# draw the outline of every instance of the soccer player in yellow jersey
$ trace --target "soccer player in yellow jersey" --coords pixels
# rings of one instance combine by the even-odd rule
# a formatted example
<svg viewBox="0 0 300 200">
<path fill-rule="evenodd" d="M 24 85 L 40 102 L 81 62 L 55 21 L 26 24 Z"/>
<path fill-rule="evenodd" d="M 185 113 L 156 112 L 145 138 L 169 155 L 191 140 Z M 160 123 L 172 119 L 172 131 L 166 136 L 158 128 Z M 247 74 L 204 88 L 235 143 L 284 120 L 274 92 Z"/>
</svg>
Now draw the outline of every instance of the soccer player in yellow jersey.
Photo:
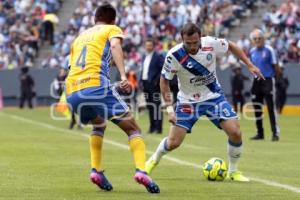
<svg viewBox="0 0 300 200">
<path fill-rule="evenodd" d="M 145 171 L 145 144 L 141 136 L 141 131 L 129 111 L 128 107 L 120 97 L 114 87 L 110 84 L 109 75 L 109 69 L 112 57 L 118 69 L 121 76 L 121 81 L 118 87 L 124 91 L 130 90 L 130 86 L 125 74 L 123 55 L 121 44 L 123 36 L 121 29 L 115 25 L 116 11 L 113 6 L 108 3 L 104 3 L 97 8 L 95 15 L 95 26 L 81 33 L 74 41 L 71 48 L 70 61 L 70 70 L 66 82 L 67 101 L 75 112 L 79 115 L 81 122 L 85 124 L 89 123 L 93 124 L 93 131 L 90 137 L 91 169 L 90 180 L 102 189 L 108 191 L 113 189 L 112 185 L 105 176 L 101 167 L 102 147 L 104 133 L 106 126 L 106 120 L 110 120 L 121 128 L 128 136 L 130 149 L 133 155 L 136 170 L 134 177 L 135 181 L 145 186 L 150 193 L 159 193 L 160 190 L 158 186 L 148 175 Z"/>
</svg>

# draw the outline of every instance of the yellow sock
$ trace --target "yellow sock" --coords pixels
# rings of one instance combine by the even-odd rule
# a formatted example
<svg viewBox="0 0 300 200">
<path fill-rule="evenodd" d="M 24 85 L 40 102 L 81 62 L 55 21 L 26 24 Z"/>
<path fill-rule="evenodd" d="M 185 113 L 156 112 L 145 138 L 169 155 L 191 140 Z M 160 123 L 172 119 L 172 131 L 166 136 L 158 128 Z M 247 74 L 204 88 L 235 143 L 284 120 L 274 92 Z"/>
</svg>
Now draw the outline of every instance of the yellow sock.
<svg viewBox="0 0 300 200">
<path fill-rule="evenodd" d="M 130 149 L 133 155 L 134 160 L 136 169 L 138 169 L 144 171 L 145 171 L 145 165 L 146 157 L 145 153 L 146 149 L 144 141 L 141 137 L 134 137 L 130 139 L 129 138 L 129 143 Z"/>
<path fill-rule="evenodd" d="M 102 151 L 103 137 L 98 135 L 91 135 L 90 138 L 90 146 L 91 164 L 91 168 L 95 168 L 98 171 L 102 170 L 101 169 L 101 165 Z"/>
</svg>

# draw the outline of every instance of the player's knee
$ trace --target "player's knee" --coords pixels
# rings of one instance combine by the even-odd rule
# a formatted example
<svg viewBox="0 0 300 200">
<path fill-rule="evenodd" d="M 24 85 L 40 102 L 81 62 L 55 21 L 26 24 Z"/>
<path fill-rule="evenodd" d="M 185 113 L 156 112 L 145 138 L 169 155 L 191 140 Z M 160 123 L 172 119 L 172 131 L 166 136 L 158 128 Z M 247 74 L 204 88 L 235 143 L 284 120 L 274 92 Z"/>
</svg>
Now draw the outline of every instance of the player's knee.
<svg viewBox="0 0 300 200">
<path fill-rule="evenodd" d="M 141 132 L 141 130 L 137 124 L 132 120 L 128 121 L 127 120 L 126 126 L 122 126 L 122 128 L 127 134 L 128 135 L 129 135 L 133 132 Z"/>
<path fill-rule="evenodd" d="M 242 135 L 241 131 L 239 127 L 235 127 L 237 128 L 232 129 L 231 133 L 229 134 L 230 136 L 230 140 L 234 142 L 240 142 L 242 139 Z"/>
<path fill-rule="evenodd" d="M 92 135 L 95 135 L 103 137 L 104 136 L 105 128 L 107 127 L 102 127 L 98 126 L 100 127 L 94 126 L 92 133 Z"/>
</svg>

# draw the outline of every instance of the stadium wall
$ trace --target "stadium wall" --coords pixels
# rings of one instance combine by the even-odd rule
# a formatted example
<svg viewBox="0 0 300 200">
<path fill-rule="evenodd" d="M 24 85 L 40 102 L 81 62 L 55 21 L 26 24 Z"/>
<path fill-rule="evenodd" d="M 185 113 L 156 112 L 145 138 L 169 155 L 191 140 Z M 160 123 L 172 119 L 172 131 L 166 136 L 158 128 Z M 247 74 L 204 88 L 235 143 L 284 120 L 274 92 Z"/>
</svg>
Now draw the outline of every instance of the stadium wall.
<svg viewBox="0 0 300 200">
<path fill-rule="evenodd" d="M 289 80 L 289 85 L 287 93 L 288 96 L 286 105 L 296 105 L 300 106 L 300 80 L 299 76 L 300 70 L 300 65 L 295 63 L 294 64 L 290 63 L 285 66 L 284 74 Z M 230 79 L 232 74 L 232 70 L 231 69 L 227 69 L 223 71 L 219 69 L 217 69 L 217 73 L 219 81 L 221 84 L 227 97 L 230 99 L 231 95 L 231 88 Z M 246 93 L 250 93 L 252 84 L 252 81 L 245 81 L 245 89 L 244 89 Z M 253 77 L 252 76 L 245 67 L 241 70 L 243 74 L 251 79 Z M 246 102 L 250 101 L 250 95 L 246 96 Z"/>
<path fill-rule="evenodd" d="M 56 101 L 55 99 L 51 97 L 50 92 L 50 86 L 52 82 L 55 78 L 58 73 L 58 69 L 32 69 L 28 72 L 34 80 L 35 84 L 34 90 L 37 95 L 34 101 L 37 105 L 46 106 Z M 20 79 L 19 81 L 20 70 L 2 70 L 0 73 L 0 87 L 2 90 L 3 98 L 4 102 L 4 106 L 15 106 L 19 104 L 20 90 Z"/>
<path fill-rule="evenodd" d="M 36 103 L 40 106 L 47 106 L 56 101 L 50 94 L 50 86 L 53 81 L 58 73 L 58 69 L 31 69 L 29 72 L 34 79 L 35 83 L 35 90 L 37 94 Z M 2 90 L 3 98 L 4 102 L 4 106 L 14 106 L 18 105 L 20 93 L 20 82 L 19 80 L 20 70 L 2 70 L 0 73 L 0 87 Z M 289 64 L 285 69 L 285 73 L 289 80 L 290 84 L 288 90 L 288 97 L 287 104 L 300 106 L 300 91 L 299 87 L 300 83 L 300 79 L 298 78 L 300 73 L 300 64 Z M 221 84 L 228 99 L 231 100 L 230 95 L 231 90 L 230 79 L 232 73 L 231 69 L 227 69 L 221 72 L 219 68 L 217 72 L 219 81 Z M 245 91 L 250 91 L 251 85 L 251 81 L 245 81 Z M 117 71 L 114 69 L 112 69 L 112 76 L 114 81 L 117 77 Z M 243 68 L 243 72 L 246 76 L 251 77 L 247 69 Z M 247 101 L 250 101 L 250 97 L 249 94 L 246 98 Z M 293 109 L 293 107 L 290 108 Z"/>
</svg>

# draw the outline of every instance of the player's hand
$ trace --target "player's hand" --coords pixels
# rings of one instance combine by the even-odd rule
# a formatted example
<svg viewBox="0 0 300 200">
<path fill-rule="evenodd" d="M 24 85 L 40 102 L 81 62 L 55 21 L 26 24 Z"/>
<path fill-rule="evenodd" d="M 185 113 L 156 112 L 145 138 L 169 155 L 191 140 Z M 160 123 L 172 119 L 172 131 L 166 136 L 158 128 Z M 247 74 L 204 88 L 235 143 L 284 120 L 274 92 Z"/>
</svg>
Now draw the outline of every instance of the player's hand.
<svg viewBox="0 0 300 200">
<path fill-rule="evenodd" d="M 176 117 L 175 112 L 172 112 L 168 113 L 168 121 L 173 125 L 177 124 L 176 123 Z"/>
<path fill-rule="evenodd" d="M 265 78 L 261 72 L 260 69 L 253 65 L 254 66 L 249 67 L 249 70 L 254 76 L 256 78 L 259 80 L 265 80 Z"/>
<path fill-rule="evenodd" d="M 131 87 L 127 79 L 124 79 L 120 82 L 119 87 L 123 92 L 130 93 L 131 89 Z"/>
</svg>

